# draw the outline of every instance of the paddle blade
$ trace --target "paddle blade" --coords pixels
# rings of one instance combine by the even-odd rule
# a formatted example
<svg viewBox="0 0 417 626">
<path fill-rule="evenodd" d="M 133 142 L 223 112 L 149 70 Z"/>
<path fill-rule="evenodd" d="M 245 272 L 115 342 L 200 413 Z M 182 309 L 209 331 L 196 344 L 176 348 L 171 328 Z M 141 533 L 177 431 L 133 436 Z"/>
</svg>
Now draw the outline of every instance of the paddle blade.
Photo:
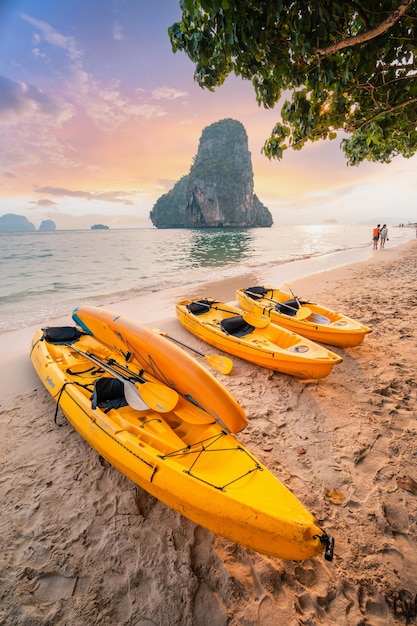
<svg viewBox="0 0 417 626">
<path fill-rule="evenodd" d="M 136 410 L 149 410 L 149 407 L 140 396 L 134 384 L 128 381 L 123 381 L 125 399 L 129 406 Z"/>
<path fill-rule="evenodd" d="M 266 328 L 271 322 L 270 318 L 266 316 L 262 315 L 258 316 L 254 314 L 248 313 L 246 313 L 242 315 L 242 316 L 245 321 L 256 328 Z"/>
<path fill-rule="evenodd" d="M 221 356 L 222 355 L 218 355 L 212 354 L 214 355 L 205 355 L 206 359 L 212 368 L 218 371 L 223 374 L 229 374 L 231 371 L 233 366 L 233 362 L 230 358 Z"/>
<path fill-rule="evenodd" d="M 295 317 L 300 320 L 302 320 L 308 318 L 312 313 L 311 309 L 308 307 L 303 306 L 297 310 Z"/>
<path fill-rule="evenodd" d="M 169 387 L 156 383 L 147 382 L 145 383 L 136 383 L 136 388 L 138 391 L 142 400 L 151 408 L 156 411 L 162 413 L 168 412 L 174 409 L 178 402 L 179 398 L 178 393 Z"/>
</svg>

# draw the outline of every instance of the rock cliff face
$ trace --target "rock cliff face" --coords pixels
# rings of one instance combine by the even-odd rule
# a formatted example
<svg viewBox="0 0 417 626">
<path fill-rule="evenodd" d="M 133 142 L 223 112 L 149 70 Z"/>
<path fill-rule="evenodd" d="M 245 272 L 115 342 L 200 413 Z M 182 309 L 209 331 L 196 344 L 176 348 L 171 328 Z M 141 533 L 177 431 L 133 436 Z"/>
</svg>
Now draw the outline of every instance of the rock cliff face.
<svg viewBox="0 0 417 626">
<path fill-rule="evenodd" d="M 254 193 L 253 173 L 246 131 L 240 122 L 230 119 L 225 119 L 205 128 L 201 136 L 197 155 L 188 175 L 178 181 L 172 190 L 157 200 L 150 214 L 151 221 L 158 228 L 258 227 L 270 227 L 273 222 L 270 212 L 260 201 Z"/>
</svg>

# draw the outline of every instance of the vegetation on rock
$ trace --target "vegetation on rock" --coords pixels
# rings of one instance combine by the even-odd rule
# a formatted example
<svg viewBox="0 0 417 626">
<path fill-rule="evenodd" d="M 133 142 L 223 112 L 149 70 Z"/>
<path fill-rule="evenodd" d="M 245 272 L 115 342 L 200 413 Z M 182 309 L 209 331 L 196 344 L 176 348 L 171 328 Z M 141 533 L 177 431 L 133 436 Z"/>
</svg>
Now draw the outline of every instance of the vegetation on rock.
<svg viewBox="0 0 417 626">
<path fill-rule="evenodd" d="M 259 200 L 253 190 L 253 173 L 246 131 L 240 122 L 229 118 L 215 123 L 203 130 L 199 143 L 198 152 L 188 174 L 180 179 L 171 191 L 159 198 L 149 215 L 152 223 L 159 228 L 247 227 L 268 227 L 272 225 L 272 217 L 269 211 Z"/>
</svg>

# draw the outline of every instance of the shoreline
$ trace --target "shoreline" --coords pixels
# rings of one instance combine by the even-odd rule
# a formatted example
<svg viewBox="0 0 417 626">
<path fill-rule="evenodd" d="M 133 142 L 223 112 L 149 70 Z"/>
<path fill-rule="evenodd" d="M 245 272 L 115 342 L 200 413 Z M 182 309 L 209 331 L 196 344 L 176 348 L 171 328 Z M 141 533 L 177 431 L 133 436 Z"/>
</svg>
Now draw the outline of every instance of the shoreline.
<svg viewBox="0 0 417 626">
<path fill-rule="evenodd" d="M 346 313 L 372 327 L 372 331 L 358 347 L 334 350 L 345 358 L 328 377 L 318 381 L 301 381 L 236 359 L 230 376 L 214 373 L 244 408 L 250 424 L 237 437 L 318 518 L 321 527 L 335 538 L 335 558 L 330 564 L 320 556 L 303 562 L 283 561 L 246 550 L 188 521 L 147 494 L 100 457 L 66 422 L 60 429 L 54 423 L 55 402 L 33 373 L 19 395 L 11 393 L 13 359 L 22 378 L 32 371 L 26 337 L 16 337 L 24 343 L 2 346 L 1 374 L 8 404 L 0 418 L 0 495 L 3 507 L 0 538 L 2 542 L 0 623 L 49 625 L 118 626 L 146 625 L 217 626 L 283 626 L 301 624 L 339 626 L 405 626 L 417 618 L 417 455 L 416 315 L 417 240 L 372 255 L 370 259 L 294 280 L 291 284 L 298 294 Z M 116 311 L 153 328 L 156 324 L 194 347 L 202 347 L 175 319 L 172 307 L 174 292 L 157 297 L 158 313 L 151 294 L 115 307 Z M 256 274 L 205 285 L 206 294 L 233 302 L 235 289 L 257 280 Z"/>
<path fill-rule="evenodd" d="M 339 277 L 350 273 L 351 269 L 362 264 L 372 264 L 401 256 L 401 250 L 413 244 L 411 240 L 377 252 L 362 248 L 355 250 L 354 259 L 347 262 L 353 251 L 344 251 L 277 265 L 262 272 L 262 279 L 256 271 L 208 282 L 198 285 L 193 284 L 185 285 L 180 289 L 175 287 L 116 302 L 104 308 L 131 319 L 145 326 L 161 328 L 169 333 L 176 333 L 179 339 L 186 342 L 190 340 L 190 335 L 184 330 L 176 319 L 174 307 L 175 298 L 180 297 L 212 296 L 220 300 L 237 306 L 235 291 L 244 286 L 255 284 L 269 284 L 279 288 L 287 289 L 286 284 L 289 280 L 293 286 L 306 291 L 298 296 L 315 300 L 320 294 L 316 290 L 321 281 L 321 276 L 337 281 Z M 43 324 L 30 326 L 1 333 L 0 354 L 0 378 L 3 382 L 3 391 L 0 406 L 5 406 L 14 396 L 34 391 L 39 381 L 28 358 L 32 337 L 41 326 L 66 325 L 74 325 L 71 315 L 72 311 L 66 315 L 47 319 Z M 336 267 L 334 263 L 335 256 L 338 260 Z M 380 259 L 379 252 L 385 257 Z M 329 258 L 331 266 L 328 270 Z"/>
<path fill-rule="evenodd" d="M 227 234 L 217 232 L 204 239 L 201 249 L 187 231 L 184 250 L 176 262 L 163 256 L 165 239 L 171 241 L 172 234 L 147 243 L 146 255 L 155 247 L 147 262 L 131 258 L 127 267 L 123 253 L 118 255 L 113 268 L 104 268 L 102 263 L 93 262 L 97 254 L 100 259 L 101 251 L 96 248 L 101 239 L 93 237 L 91 251 L 84 260 L 85 274 L 76 281 L 77 269 L 66 278 L 61 275 L 62 252 L 53 236 L 49 238 L 50 256 L 43 257 L 37 247 L 32 248 L 33 260 L 22 243 L 22 263 L 12 264 L 13 255 L 4 250 L 4 275 L 1 282 L 0 337 L 9 332 L 37 324 L 41 326 L 51 320 L 65 316 L 76 306 L 82 303 L 109 308 L 142 295 L 175 289 L 204 287 L 206 281 L 216 281 L 252 272 L 263 280 L 270 274 L 281 277 L 283 282 L 295 279 L 302 275 L 368 258 L 372 252 L 369 240 L 364 240 L 365 233 L 369 235 L 368 228 L 352 226 L 352 230 L 339 228 L 338 235 L 331 231 L 309 230 L 305 227 L 296 227 L 294 232 L 288 227 L 278 231 L 241 233 L 243 241 Z M 413 233 L 408 229 L 394 228 L 389 244 L 390 248 L 407 242 Z M 131 250 L 135 240 L 129 239 L 126 250 Z M 115 235 L 115 241 L 119 243 L 119 252 L 124 246 Z M 72 244 L 79 247 L 82 243 L 76 239 Z M 230 256 L 225 252 L 230 244 Z M 209 262 L 213 252 L 214 263 Z M 14 254 L 19 254 L 19 245 Z M 162 253 L 161 262 L 157 260 Z"/>
</svg>

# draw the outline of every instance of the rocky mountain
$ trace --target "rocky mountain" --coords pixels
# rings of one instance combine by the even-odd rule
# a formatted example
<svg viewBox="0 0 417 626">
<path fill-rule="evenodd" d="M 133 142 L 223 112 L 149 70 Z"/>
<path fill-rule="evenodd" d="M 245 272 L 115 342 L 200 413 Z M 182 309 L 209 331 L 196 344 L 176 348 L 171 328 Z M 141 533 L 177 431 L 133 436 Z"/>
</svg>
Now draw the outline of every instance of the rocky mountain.
<svg viewBox="0 0 417 626">
<path fill-rule="evenodd" d="M 248 139 L 244 126 L 238 121 L 231 119 L 225 119 L 211 125 L 203 130 L 199 143 L 198 151 L 189 173 L 178 181 L 172 190 L 158 199 L 150 213 L 150 218 L 154 226 L 161 228 L 181 228 L 270 227 L 273 222 L 271 214 L 254 193 L 253 172 L 250 153 L 248 149 Z"/>
<path fill-rule="evenodd" d="M 26 232 L 35 231 L 36 229 L 33 223 L 30 222 L 25 216 L 13 214 L 8 213 L 0 217 L 0 232 Z"/>
</svg>

